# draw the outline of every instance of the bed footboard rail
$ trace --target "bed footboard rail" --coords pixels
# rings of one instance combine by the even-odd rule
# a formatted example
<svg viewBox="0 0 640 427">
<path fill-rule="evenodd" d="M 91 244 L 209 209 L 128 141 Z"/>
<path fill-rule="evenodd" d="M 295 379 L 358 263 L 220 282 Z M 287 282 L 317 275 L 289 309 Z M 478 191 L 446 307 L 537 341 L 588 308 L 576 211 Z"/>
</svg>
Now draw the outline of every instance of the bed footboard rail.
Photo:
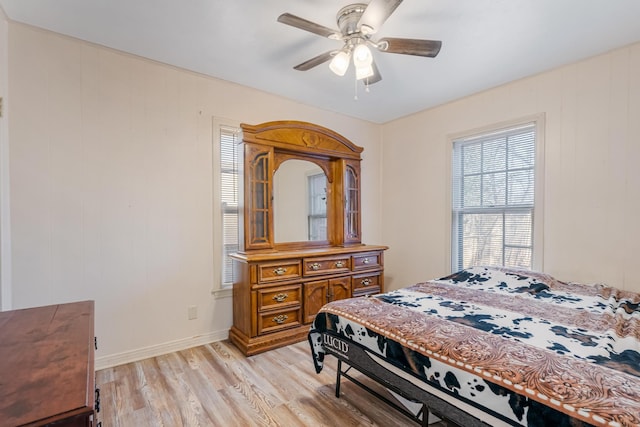
<svg viewBox="0 0 640 427">
<path fill-rule="evenodd" d="M 429 424 L 428 420 L 429 416 L 429 408 L 425 402 L 415 402 L 423 405 L 417 414 L 414 414 L 403 406 L 393 401 L 355 378 L 347 373 L 352 369 L 358 369 L 353 366 L 347 364 L 347 369 L 343 371 L 342 368 L 342 360 L 338 358 L 337 376 L 336 383 L 336 390 L 335 394 L 337 398 L 340 398 L 340 391 L 341 377 L 345 377 L 358 386 L 403 414 L 404 415 L 425 427 Z M 382 384 L 375 375 L 370 375 L 367 373 L 359 371 L 368 377 L 381 384 Z M 393 390 L 397 393 L 410 400 L 414 401 L 414 399 L 403 395 L 399 390 Z"/>
<path fill-rule="evenodd" d="M 336 397 L 340 398 L 341 378 L 345 377 L 356 385 L 380 399 L 422 426 L 428 426 L 428 416 L 430 412 L 438 417 L 461 426 L 470 427 L 491 427 L 490 425 L 439 397 L 432 394 L 408 380 L 383 367 L 371 358 L 373 357 L 359 345 L 340 336 L 325 332 L 321 332 L 323 347 L 326 354 L 330 354 L 338 359 L 338 363 L 336 379 Z M 415 414 L 397 402 L 393 401 L 360 381 L 348 372 L 354 369 L 382 386 L 410 401 L 421 405 L 421 409 Z"/>
</svg>

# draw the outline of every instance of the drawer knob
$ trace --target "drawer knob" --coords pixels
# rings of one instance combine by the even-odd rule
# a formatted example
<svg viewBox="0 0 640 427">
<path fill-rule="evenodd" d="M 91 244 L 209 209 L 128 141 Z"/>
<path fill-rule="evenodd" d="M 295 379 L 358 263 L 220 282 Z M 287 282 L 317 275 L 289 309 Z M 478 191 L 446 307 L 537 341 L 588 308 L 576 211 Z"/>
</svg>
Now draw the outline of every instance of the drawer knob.
<svg viewBox="0 0 640 427">
<path fill-rule="evenodd" d="M 276 316 L 272 319 L 275 323 L 280 324 L 284 323 L 288 318 L 288 316 L 286 315 L 279 315 L 277 316 Z"/>
<path fill-rule="evenodd" d="M 367 286 L 371 284 L 372 282 L 372 280 L 368 278 L 364 278 L 366 279 L 362 279 L 361 283 L 363 286 Z"/>
<path fill-rule="evenodd" d="M 273 270 L 274 274 L 279 275 L 284 275 L 286 273 L 287 269 L 283 267 L 278 267 Z"/>
<path fill-rule="evenodd" d="M 343 268 L 345 265 L 346 264 L 342 261 L 338 261 L 335 263 L 335 267 L 338 268 Z"/>
<path fill-rule="evenodd" d="M 363 264 L 369 264 L 370 262 L 369 258 L 364 258 L 363 260 Z"/>
<path fill-rule="evenodd" d="M 277 302 L 282 302 L 288 298 L 288 294 L 286 293 L 279 293 L 275 295 L 271 298 Z"/>
<path fill-rule="evenodd" d="M 310 268 L 315 271 L 319 270 L 320 268 L 320 264 L 318 263 L 314 263 L 310 265 Z"/>
</svg>

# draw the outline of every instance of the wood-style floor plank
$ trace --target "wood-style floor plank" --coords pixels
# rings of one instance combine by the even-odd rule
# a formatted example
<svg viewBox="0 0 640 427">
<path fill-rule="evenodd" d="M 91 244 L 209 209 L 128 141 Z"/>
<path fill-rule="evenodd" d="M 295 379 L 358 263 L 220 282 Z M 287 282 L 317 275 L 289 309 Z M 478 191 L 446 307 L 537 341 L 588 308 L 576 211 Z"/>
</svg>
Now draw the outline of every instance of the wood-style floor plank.
<svg viewBox="0 0 640 427">
<path fill-rule="evenodd" d="M 330 356 L 325 362 L 325 367 L 319 375 L 315 373 L 308 343 L 303 342 L 246 358 L 229 341 L 222 341 L 103 370 L 96 372 L 97 385 L 101 390 L 101 410 L 97 417 L 103 426 L 121 427 L 144 426 L 164 427 L 255 426 L 396 426 L 400 427 L 417 425 L 395 410 L 347 380 L 342 381 L 341 398 L 335 398 L 336 360 Z M 366 384 L 384 393 L 382 389 L 364 377 L 358 377 Z"/>
</svg>

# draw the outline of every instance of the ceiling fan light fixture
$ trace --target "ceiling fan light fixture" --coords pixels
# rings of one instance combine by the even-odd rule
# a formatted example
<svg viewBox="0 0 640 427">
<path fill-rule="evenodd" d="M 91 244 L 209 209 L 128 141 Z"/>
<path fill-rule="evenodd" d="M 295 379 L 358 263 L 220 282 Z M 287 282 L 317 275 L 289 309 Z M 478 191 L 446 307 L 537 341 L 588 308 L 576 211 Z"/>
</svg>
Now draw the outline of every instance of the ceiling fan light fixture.
<svg viewBox="0 0 640 427">
<path fill-rule="evenodd" d="M 364 66 L 356 67 L 356 78 L 357 80 L 361 80 L 370 77 L 374 75 L 374 71 L 372 65 L 366 65 L 368 66 Z"/>
<path fill-rule="evenodd" d="M 336 54 L 330 62 L 329 67 L 336 75 L 340 76 L 344 76 L 348 68 L 350 59 L 350 54 L 342 50 Z"/>
<path fill-rule="evenodd" d="M 370 66 L 373 60 L 373 57 L 371 51 L 367 45 L 363 43 L 358 43 L 354 49 L 353 54 L 353 58 L 354 64 L 356 68 L 364 68 Z"/>
</svg>

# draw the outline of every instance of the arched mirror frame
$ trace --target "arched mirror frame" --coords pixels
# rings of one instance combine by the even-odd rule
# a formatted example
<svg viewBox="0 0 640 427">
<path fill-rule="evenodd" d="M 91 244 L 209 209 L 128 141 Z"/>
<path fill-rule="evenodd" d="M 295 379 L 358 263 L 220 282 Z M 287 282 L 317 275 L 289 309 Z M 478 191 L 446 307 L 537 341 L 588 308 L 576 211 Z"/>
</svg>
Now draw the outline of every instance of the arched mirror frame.
<svg viewBox="0 0 640 427">
<path fill-rule="evenodd" d="M 240 208 L 240 252 L 306 249 L 331 246 L 345 246 L 361 244 L 360 209 L 360 165 L 362 149 L 332 130 L 311 123 L 296 121 L 276 121 L 255 125 L 241 124 L 243 134 L 239 156 L 239 188 L 242 193 L 238 199 L 244 204 Z M 291 159 L 311 161 L 321 167 L 327 177 L 327 241 L 274 242 L 273 183 L 274 174 L 282 163 Z"/>
</svg>

